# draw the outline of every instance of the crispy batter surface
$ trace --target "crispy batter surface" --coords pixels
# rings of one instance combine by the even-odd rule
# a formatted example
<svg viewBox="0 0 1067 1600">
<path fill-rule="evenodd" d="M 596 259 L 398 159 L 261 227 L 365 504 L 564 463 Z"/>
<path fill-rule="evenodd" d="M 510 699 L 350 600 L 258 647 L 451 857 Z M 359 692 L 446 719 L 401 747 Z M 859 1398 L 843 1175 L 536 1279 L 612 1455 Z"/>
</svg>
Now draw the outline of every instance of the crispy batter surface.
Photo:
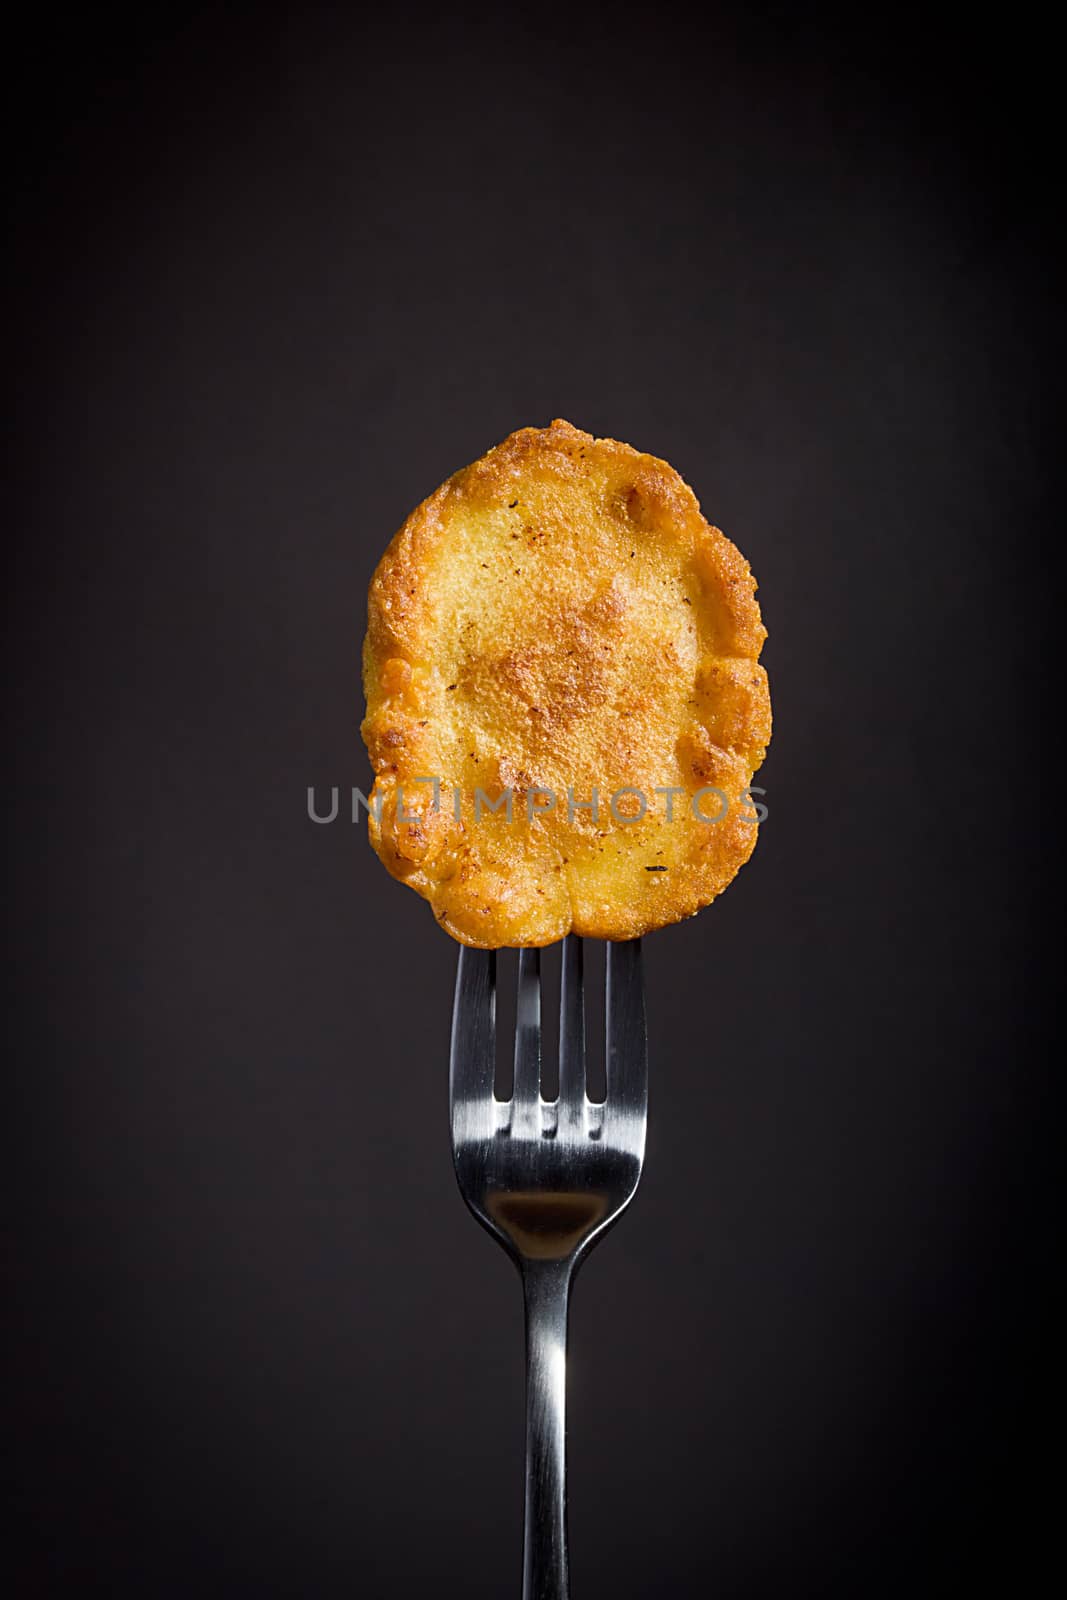
<svg viewBox="0 0 1067 1600">
<path fill-rule="evenodd" d="M 370 840 L 389 871 L 429 900 L 440 925 L 462 943 L 485 948 L 547 945 L 569 933 L 625 940 L 696 913 L 724 889 L 755 848 L 757 815 L 745 792 L 764 756 L 771 728 L 768 684 L 758 658 L 765 636 L 750 567 L 730 540 L 704 520 L 693 492 L 666 462 L 556 420 L 546 429 L 523 428 L 451 478 L 413 512 L 392 540 L 372 578 L 363 665 L 367 710 L 362 730 L 376 775 L 369 819 Z"/>
</svg>

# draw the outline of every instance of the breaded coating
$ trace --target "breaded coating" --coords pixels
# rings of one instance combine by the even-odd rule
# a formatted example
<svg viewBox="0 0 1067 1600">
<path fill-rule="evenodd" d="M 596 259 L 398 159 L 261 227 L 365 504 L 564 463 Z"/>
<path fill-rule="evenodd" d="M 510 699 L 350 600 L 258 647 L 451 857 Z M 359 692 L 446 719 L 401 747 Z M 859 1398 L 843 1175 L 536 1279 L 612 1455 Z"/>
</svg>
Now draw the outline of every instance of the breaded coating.
<svg viewBox="0 0 1067 1600">
<path fill-rule="evenodd" d="M 756 846 L 756 812 L 747 792 L 772 732 L 767 676 L 758 659 L 765 636 L 749 564 L 723 534 L 704 520 L 693 492 L 669 464 L 611 439 L 597 439 L 558 419 L 545 429 L 525 428 L 452 477 L 412 513 L 388 546 L 371 582 L 363 664 L 367 710 L 362 730 L 376 777 L 370 800 L 369 839 L 389 871 L 429 900 L 441 927 L 462 943 L 483 948 L 548 945 L 569 933 L 612 940 L 630 939 L 695 913 L 726 887 Z"/>
</svg>

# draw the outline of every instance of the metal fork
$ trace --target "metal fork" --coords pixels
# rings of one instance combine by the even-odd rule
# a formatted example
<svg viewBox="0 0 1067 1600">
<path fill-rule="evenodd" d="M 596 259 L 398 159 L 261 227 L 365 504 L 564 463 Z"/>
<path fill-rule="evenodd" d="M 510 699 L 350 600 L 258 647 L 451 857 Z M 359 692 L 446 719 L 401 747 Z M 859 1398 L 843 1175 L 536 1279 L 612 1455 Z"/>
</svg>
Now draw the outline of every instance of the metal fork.
<svg viewBox="0 0 1067 1600">
<path fill-rule="evenodd" d="M 526 1450 L 523 1600 L 568 1600 L 565 1471 L 565 1386 L 569 1289 L 578 1265 L 624 1210 L 636 1190 L 643 1164 L 647 1116 L 647 1051 L 640 940 L 606 946 L 606 1101 L 592 1103 L 586 1093 L 582 941 L 570 935 L 563 944 L 558 1099 L 547 1102 L 540 1093 L 541 1037 L 540 951 L 520 950 L 512 1099 L 500 1102 L 494 1095 L 496 953 L 462 949 L 458 962 L 451 1043 L 450 1096 L 453 1159 L 461 1192 L 472 1212 L 515 1261 L 523 1278 L 526 1319 Z"/>
</svg>

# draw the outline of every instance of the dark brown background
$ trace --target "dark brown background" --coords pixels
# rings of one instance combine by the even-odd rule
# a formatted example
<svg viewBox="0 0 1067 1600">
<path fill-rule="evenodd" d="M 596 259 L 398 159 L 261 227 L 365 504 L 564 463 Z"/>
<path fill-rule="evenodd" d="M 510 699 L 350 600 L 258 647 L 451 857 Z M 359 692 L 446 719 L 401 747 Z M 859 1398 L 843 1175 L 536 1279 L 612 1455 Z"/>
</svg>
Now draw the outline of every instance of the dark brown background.
<svg viewBox="0 0 1067 1600">
<path fill-rule="evenodd" d="M 371 856 L 359 829 L 307 821 L 306 786 L 367 783 L 357 673 L 367 583 L 383 545 L 415 501 L 514 427 L 559 416 L 669 458 L 754 564 L 766 618 L 777 733 L 763 774 L 771 814 L 752 863 L 713 910 L 647 941 L 653 1103 L 646 1174 L 632 1212 L 583 1273 L 573 1311 L 570 1398 L 574 1597 L 940 1596 L 981 1574 L 1020 1594 L 1044 1511 L 1026 1440 L 1045 1407 L 1038 1363 L 1051 1247 L 1038 888 L 1047 877 L 1057 824 L 1032 793 L 1042 679 L 1035 636 L 1054 540 L 1048 376 L 1062 353 L 1046 247 L 1047 48 L 931 9 L 850 21 L 780 8 L 681 24 L 669 12 L 361 19 L 341 11 L 43 20 L 12 55 L 18 564 L 6 632 L 14 694 L 12 1026 L 6 1121 L 16 1134 L 12 1296 L 17 1594 L 170 1597 L 498 1596 L 518 1592 L 523 1358 L 518 1279 L 465 1213 L 451 1176 L 445 1118 L 447 1028 L 455 948 Z"/>
</svg>

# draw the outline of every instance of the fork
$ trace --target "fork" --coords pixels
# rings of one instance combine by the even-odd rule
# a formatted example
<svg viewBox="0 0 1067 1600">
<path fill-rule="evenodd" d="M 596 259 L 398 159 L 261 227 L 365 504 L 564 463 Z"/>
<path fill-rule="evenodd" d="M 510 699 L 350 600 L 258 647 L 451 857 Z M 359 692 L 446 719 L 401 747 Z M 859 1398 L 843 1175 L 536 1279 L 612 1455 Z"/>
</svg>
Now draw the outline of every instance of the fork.
<svg viewBox="0 0 1067 1600">
<path fill-rule="evenodd" d="M 565 1462 L 565 1386 L 569 1291 L 578 1265 L 624 1210 L 636 1190 L 643 1164 L 647 1117 L 647 1051 L 640 941 L 608 944 L 606 964 L 606 1100 L 593 1103 L 586 1093 L 582 940 L 568 935 L 563 946 L 560 1015 L 559 1094 L 549 1102 L 540 1093 L 541 1041 L 540 951 L 520 950 L 512 1099 L 503 1102 L 494 1096 L 496 953 L 463 948 L 458 961 L 451 1042 L 450 1103 L 453 1160 L 460 1189 L 471 1212 L 515 1260 L 523 1281 L 526 1331 L 526 1445 L 523 1600 L 568 1600 Z"/>
</svg>

